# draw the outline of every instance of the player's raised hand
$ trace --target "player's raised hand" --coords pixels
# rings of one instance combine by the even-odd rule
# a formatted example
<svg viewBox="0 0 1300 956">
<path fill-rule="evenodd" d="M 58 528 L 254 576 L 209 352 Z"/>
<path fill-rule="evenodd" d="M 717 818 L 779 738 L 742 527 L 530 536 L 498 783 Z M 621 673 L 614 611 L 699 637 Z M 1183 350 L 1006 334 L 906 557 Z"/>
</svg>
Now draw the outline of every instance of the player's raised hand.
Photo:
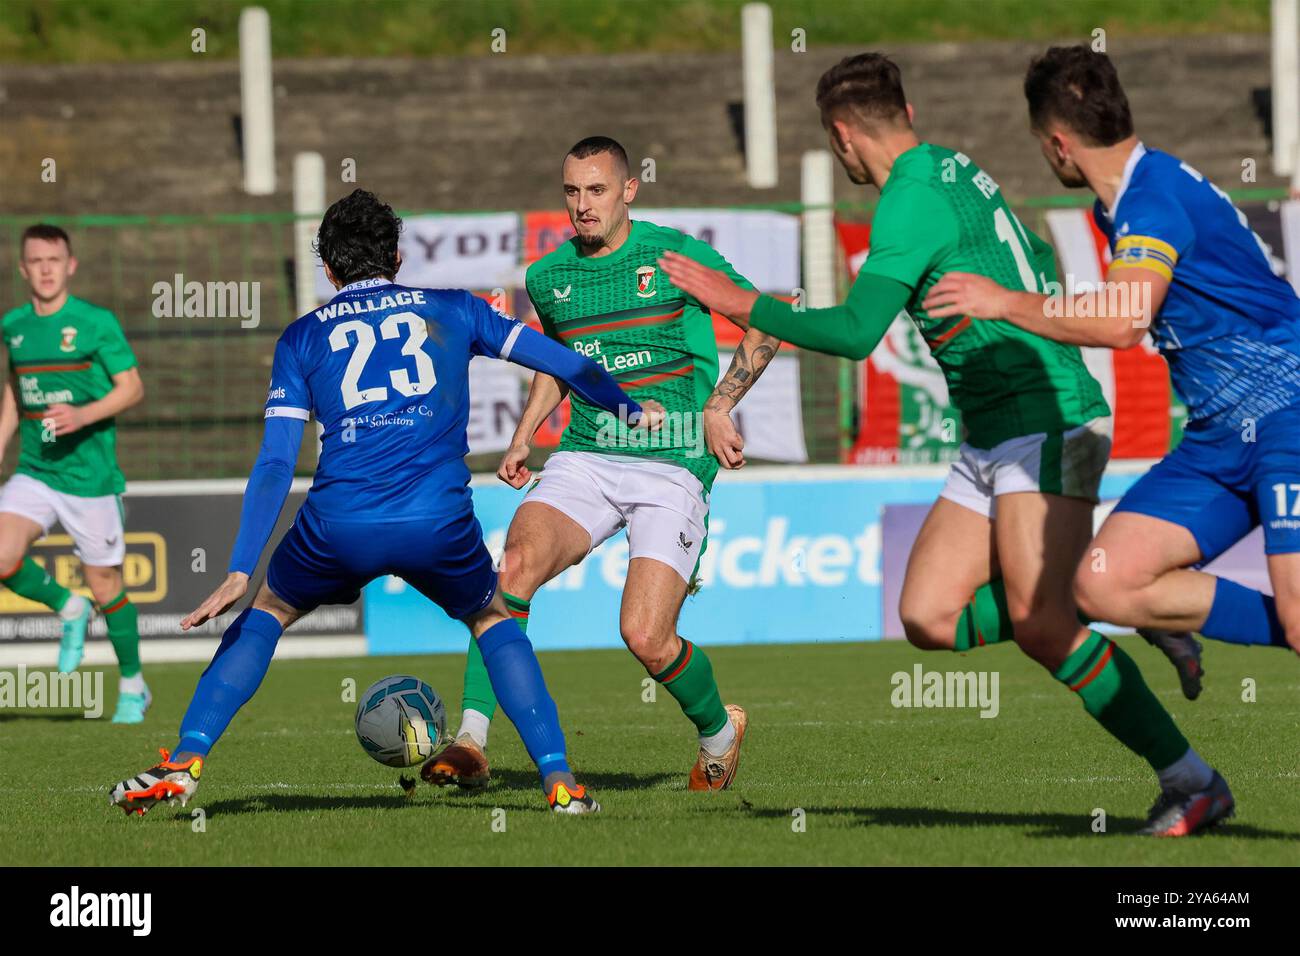
<svg viewBox="0 0 1300 956">
<path fill-rule="evenodd" d="M 511 446 L 506 452 L 497 471 L 498 478 L 517 489 L 521 488 L 529 481 L 532 476 L 525 463 L 531 449 L 528 444 L 520 443 Z"/>
<path fill-rule="evenodd" d="M 1007 297 L 1011 292 L 987 277 L 975 274 L 959 272 L 949 272 L 933 285 L 922 302 L 922 306 L 931 318 L 943 318 L 960 315 L 983 319 L 1001 319 L 1008 313 Z"/>
<path fill-rule="evenodd" d="M 748 329 L 751 308 L 758 297 L 757 292 L 741 288 L 723 273 L 708 267 L 686 256 L 666 251 L 658 262 L 675 286 L 708 308 L 720 313 L 734 324 L 743 329 Z"/>
<path fill-rule="evenodd" d="M 55 437 L 77 432 L 85 424 L 81 411 L 78 407 L 63 403 L 57 403 L 48 406 L 42 416 L 42 422 L 49 422 L 53 425 Z"/>
<path fill-rule="evenodd" d="M 703 429 L 707 449 L 717 460 L 723 468 L 731 470 L 742 468 L 746 462 L 743 456 L 744 440 L 727 412 L 721 410 L 706 407 L 703 413 Z"/>
<path fill-rule="evenodd" d="M 642 414 L 634 427 L 653 432 L 661 428 L 665 420 L 666 410 L 659 402 L 652 400 L 641 401 Z"/>
<path fill-rule="evenodd" d="M 248 590 L 249 576 L 241 572 L 231 572 L 226 579 L 198 608 L 182 619 L 180 623 L 182 630 L 188 630 L 225 613 L 231 606 L 244 597 Z"/>
</svg>

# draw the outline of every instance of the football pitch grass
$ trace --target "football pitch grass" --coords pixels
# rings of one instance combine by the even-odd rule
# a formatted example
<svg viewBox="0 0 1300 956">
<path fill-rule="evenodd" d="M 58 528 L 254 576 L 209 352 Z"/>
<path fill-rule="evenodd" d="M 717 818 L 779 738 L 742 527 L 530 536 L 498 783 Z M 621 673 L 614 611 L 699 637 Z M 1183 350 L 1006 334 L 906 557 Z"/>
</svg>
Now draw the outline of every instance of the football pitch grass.
<svg viewBox="0 0 1300 956">
<path fill-rule="evenodd" d="M 544 653 L 541 662 L 560 709 L 574 768 L 604 806 L 595 818 L 549 815 L 530 763 L 510 723 L 499 718 L 490 745 L 495 780 L 478 796 L 436 790 L 422 783 L 409 800 L 398 786 L 399 772 L 368 759 L 353 736 L 354 703 L 343 700 L 346 678 L 360 690 L 387 674 L 412 673 L 428 681 L 448 701 L 450 729 L 455 730 L 463 659 L 457 655 L 275 662 L 262 687 L 216 748 L 189 809 L 160 805 L 139 819 L 108 806 L 108 786 L 153 764 L 157 746 L 171 746 L 201 665 L 156 665 L 146 671 L 156 700 L 144 726 L 124 727 L 66 712 L 0 709 L 0 858 L 9 865 L 226 865 L 693 864 L 1290 865 L 1300 859 L 1300 663 L 1286 651 L 1206 645 L 1206 690 L 1195 703 L 1181 698 L 1171 666 L 1137 637 L 1120 639 L 1195 746 L 1227 776 L 1237 798 L 1238 817 L 1204 837 L 1162 841 L 1135 835 L 1157 791 L 1148 766 L 1118 746 L 1083 711 L 1079 701 L 1013 647 L 994 647 L 963 655 L 918 652 L 902 642 L 758 646 L 709 649 L 725 698 L 747 707 L 751 722 L 736 783 L 725 793 L 688 793 L 685 779 L 697 753 L 692 729 L 663 688 L 647 703 L 640 666 L 622 651 Z M 891 676 L 918 663 L 928 671 L 987 671 L 999 674 L 999 712 L 988 720 L 973 709 L 894 708 Z M 107 712 L 115 702 L 115 676 L 106 674 Z M 1245 679 L 1253 679 L 1255 702 L 1242 700 Z M 1098 809 L 1105 812 L 1105 833 L 1093 832 Z"/>
</svg>

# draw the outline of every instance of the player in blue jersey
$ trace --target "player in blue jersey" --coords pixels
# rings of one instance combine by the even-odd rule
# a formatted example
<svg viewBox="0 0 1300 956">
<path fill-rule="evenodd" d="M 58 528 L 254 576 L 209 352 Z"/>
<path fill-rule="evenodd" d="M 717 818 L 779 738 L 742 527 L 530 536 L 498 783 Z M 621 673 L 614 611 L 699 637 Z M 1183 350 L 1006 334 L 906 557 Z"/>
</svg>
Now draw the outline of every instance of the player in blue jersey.
<svg viewBox="0 0 1300 956">
<path fill-rule="evenodd" d="M 566 761 L 564 736 L 531 646 L 505 607 L 467 488 L 468 364 L 473 355 L 499 357 L 560 378 L 578 395 L 638 427 L 655 427 L 663 416 L 660 405 L 634 402 L 599 365 L 490 308 L 467 291 L 408 288 L 398 284 L 400 220 L 372 194 L 359 189 L 327 210 L 318 235 L 318 250 L 337 294 L 328 304 L 292 322 L 277 342 L 265 411 L 265 436 L 247 487 L 228 579 L 180 625 L 187 630 L 218 616 L 242 599 L 290 488 L 305 423 L 313 413 L 323 429 L 319 466 L 306 500 L 270 559 L 265 580 L 252 603 L 227 629 L 181 723 L 179 742 L 161 763 L 112 788 L 112 803 L 140 815 L 160 801 L 191 799 L 210 748 L 261 683 L 283 629 L 321 604 L 354 602 L 365 584 L 381 574 L 399 575 L 468 627 L 482 652 L 494 690 L 538 768 L 549 804 L 556 812 L 590 813 L 600 806 L 574 779 Z"/>
<path fill-rule="evenodd" d="M 1109 241 L 1113 259 L 1101 289 L 1076 295 L 1044 296 L 1006 290 L 979 277 L 951 273 L 933 287 L 925 303 L 931 314 L 1001 319 L 1059 341 L 1117 349 L 1136 345 L 1148 329 L 1170 367 L 1172 384 L 1189 409 L 1182 443 L 1130 489 L 1104 524 L 1074 582 L 1079 607 L 1096 619 L 1172 632 L 1191 631 L 1232 643 L 1300 648 L 1300 299 L 1274 268 L 1268 251 L 1226 194 L 1185 162 L 1140 143 L 1115 69 L 1106 56 L 1081 46 L 1052 49 L 1031 64 L 1025 83 L 1032 128 L 1057 178 L 1068 187 L 1088 186 L 1097 196 L 1094 217 Z M 1166 790 L 1152 812 L 1151 830 L 1173 834 L 1195 830 L 1231 813 L 1233 799 L 1219 775 L 1197 767 L 1200 778 Z M 1274 597 L 1199 570 L 1261 523 Z"/>
</svg>

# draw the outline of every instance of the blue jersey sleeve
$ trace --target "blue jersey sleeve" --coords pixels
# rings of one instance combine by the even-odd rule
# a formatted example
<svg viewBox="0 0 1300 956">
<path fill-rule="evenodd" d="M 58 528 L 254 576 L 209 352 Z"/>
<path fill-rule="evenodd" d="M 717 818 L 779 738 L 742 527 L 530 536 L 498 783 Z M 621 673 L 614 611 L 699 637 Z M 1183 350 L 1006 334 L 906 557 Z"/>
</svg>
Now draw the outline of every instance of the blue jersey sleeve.
<svg viewBox="0 0 1300 956">
<path fill-rule="evenodd" d="M 634 425 L 638 422 L 642 412 L 640 404 L 627 395 L 608 372 L 589 358 L 566 348 L 543 335 L 520 324 L 520 330 L 514 337 L 506 354 L 501 357 L 531 369 L 548 374 L 566 383 L 574 393 L 588 403 L 612 413 Z"/>
<path fill-rule="evenodd" d="M 465 300 L 464 307 L 466 316 L 471 326 L 471 348 L 474 354 L 506 359 L 519 333 L 525 326 L 515 318 L 500 313 L 482 299 L 468 292 L 464 292 Z"/>
<path fill-rule="evenodd" d="M 275 416 L 266 422 L 262 446 L 246 486 L 241 512 L 240 524 L 228 571 L 251 575 L 259 560 L 289 493 L 304 429 L 304 420 Z"/>
<path fill-rule="evenodd" d="M 518 320 L 502 315 L 476 296 L 465 293 L 471 301 L 467 306 L 474 330 L 472 347 L 475 353 L 507 360 L 561 379 L 584 401 L 615 414 L 634 425 L 641 415 L 641 406 L 624 392 L 612 376 L 589 358 L 572 351 L 531 329 Z"/>
<path fill-rule="evenodd" d="M 287 418 L 307 421 L 313 407 L 309 387 L 303 374 L 300 362 L 287 334 L 281 336 L 276 345 L 273 361 L 272 374 L 265 407 L 265 418 Z"/>
<path fill-rule="evenodd" d="M 1171 280 L 1179 259 L 1189 251 L 1195 239 L 1195 229 L 1184 208 L 1171 197 L 1147 189 L 1123 195 L 1117 210 L 1112 238 L 1113 244 L 1111 269 L 1144 268 L 1154 271 Z"/>
</svg>

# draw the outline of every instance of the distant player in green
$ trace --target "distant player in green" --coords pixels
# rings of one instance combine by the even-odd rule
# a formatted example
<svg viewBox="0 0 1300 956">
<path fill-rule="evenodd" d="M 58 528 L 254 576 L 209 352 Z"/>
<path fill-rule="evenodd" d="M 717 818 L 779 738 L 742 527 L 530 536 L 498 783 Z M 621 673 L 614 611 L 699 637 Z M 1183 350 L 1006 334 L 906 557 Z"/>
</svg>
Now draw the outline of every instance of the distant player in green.
<svg viewBox="0 0 1300 956">
<path fill-rule="evenodd" d="M 151 703 L 141 669 L 136 610 L 127 597 L 122 572 L 125 549 L 121 495 L 125 482 L 116 460 L 114 416 L 142 400 L 143 386 L 133 353 L 112 313 L 70 295 L 67 288 L 77 266 L 67 234 L 57 226 L 38 224 L 23 231 L 19 268 L 31 291 L 31 301 L 5 314 L 1 323 L 10 367 L 19 392 L 7 381 L 0 410 L 0 455 L 17 426 L 21 450 L 16 473 L 0 491 L 0 581 L 17 594 L 52 608 L 64 622 L 58 664 L 60 672 L 73 672 L 81 662 L 91 609 L 88 601 L 59 584 L 27 555 L 32 543 L 47 534 L 57 521 L 72 538 L 88 585 L 103 617 L 120 667 L 119 697 L 113 723 L 139 723 Z"/>
<path fill-rule="evenodd" d="M 950 270 L 984 275 L 1004 285 L 1041 292 L 1056 275 L 1049 247 L 1018 222 L 993 179 L 962 153 L 918 141 L 897 66 L 878 53 L 844 59 L 821 78 L 816 97 L 833 151 L 854 183 L 881 189 L 867 257 L 844 306 L 804 311 L 738 286 L 724 275 L 678 255 L 666 254 L 662 265 L 676 286 L 748 329 L 755 327 L 796 345 L 860 360 L 871 352 L 901 310 L 909 312 L 940 366 L 967 432 L 958 458 L 914 545 L 900 598 L 900 614 L 909 639 L 919 647 L 964 649 L 1010 639 L 1080 697 L 1088 714 L 1156 771 L 1163 789 L 1184 789 L 1211 772 L 1149 689 L 1131 658 L 1104 635 L 1080 624 L 1072 595 L 1072 578 L 1091 535 L 1093 509 L 1110 447 L 1110 410 L 1076 347 L 1053 342 L 1002 322 L 973 322 L 968 315 L 935 320 L 920 306 L 929 288 Z M 1155 834 L 1162 805 L 1156 803 L 1147 830 Z"/>
<path fill-rule="evenodd" d="M 640 182 L 630 175 L 626 151 L 611 138 L 593 137 L 577 143 L 566 156 L 562 173 L 568 213 L 577 235 L 528 268 L 526 287 L 548 336 L 602 364 L 631 395 L 663 404 L 666 422 L 654 437 L 619 428 L 614 418 L 572 395 L 570 422 L 555 453 L 517 511 L 509 529 L 501 567 L 501 585 L 514 616 L 526 628 L 535 591 L 626 526 L 630 556 L 620 614 L 621 637 L 649 674 L 673 696 L 699 732 L 699 753 L 688 779 L 689 790 L 719 790 L 731 785 L 748 719 L 740 706 L 723 704 L 710 661 L 703 649 L 677 634 L 677 619 L 706 544 L 709 497 L 718 466 L 740 467 L 743 443 L 728 414 L 769 363 L 780 342 L 756 330 L 746 335 L 724 380 L 718 383 L 718 353 L 709 310 L 665 280 L 656 260 L 669 249 L 723 271 L 744 288 L 751 288 L 711 246 L 676 230 L 628 218 Z M 487 783 L 486 739 L 495 704 L 479 652 L 471 643 L 461 727 L 456 742 L 423 768 L 431 782 L 474 787 Z M 538 373 L 498 477 L 519 489 L 532 478 L 525 464 L 535 432 L 567 394 L 556 378 Z"/>
</svg>

